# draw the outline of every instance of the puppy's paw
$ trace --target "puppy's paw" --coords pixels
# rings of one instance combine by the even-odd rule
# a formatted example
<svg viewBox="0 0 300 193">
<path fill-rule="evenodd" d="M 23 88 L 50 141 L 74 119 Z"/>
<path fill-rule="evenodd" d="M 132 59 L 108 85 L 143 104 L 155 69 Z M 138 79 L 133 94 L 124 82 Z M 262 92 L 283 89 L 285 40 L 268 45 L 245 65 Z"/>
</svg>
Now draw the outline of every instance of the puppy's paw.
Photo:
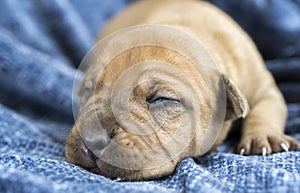
<svg viewBox="0 0 300 193">
<path fill-rule="evenodd" d="M 281 133 L 278 134 L 274 133 L 263 134 L 260 132 L 261 133 L 256 133 L 250 134 L 243 136 L 239 145 L 238 146 L 238 153 L 241 155 L 262 155 L 264 156 L 268 154 L 285 151 L 291 151 L 296 150 L 299 146 L 299 144 L 296 139 Z"/>
</svg>

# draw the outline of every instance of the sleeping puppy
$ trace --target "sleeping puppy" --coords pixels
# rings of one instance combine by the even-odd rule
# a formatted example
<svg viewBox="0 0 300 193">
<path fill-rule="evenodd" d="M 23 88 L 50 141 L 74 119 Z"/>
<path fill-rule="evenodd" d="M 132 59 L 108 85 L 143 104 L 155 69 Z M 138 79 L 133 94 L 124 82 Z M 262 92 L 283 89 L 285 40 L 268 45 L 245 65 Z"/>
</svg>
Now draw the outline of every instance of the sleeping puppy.
<svg viewBox="0 0 300 193">
<path fill-rule="evenodd" d="M 67 140 L 66 155 L 68 161 L 101 175 L 112 178 L 120 178 L 126 180 L 142 180 L 162 177 L 173 172 L 178 162 L 187 157 L 198 157 L 213 150 L 222 143 L 235 120 L 242 119 L 241 138 L 237 150 L 241 155 L 265 155 L 276 152 L 294 150 L 298 147 L 298 141 L 284 134 L 287 110 L 284 100 L 271 75 L 264 66 L 263 61 L 252 41 L 231 18 L 215 7 L 205 2 L 189 0 L 142 0 L 132 5 L 109 22 L 100 36 L 101 42 L 100 48 L 95 49 L 91 55 L 90 66 L 86 73 L 80 90 L 81 104 L 78 118 Z"/>
</svg>

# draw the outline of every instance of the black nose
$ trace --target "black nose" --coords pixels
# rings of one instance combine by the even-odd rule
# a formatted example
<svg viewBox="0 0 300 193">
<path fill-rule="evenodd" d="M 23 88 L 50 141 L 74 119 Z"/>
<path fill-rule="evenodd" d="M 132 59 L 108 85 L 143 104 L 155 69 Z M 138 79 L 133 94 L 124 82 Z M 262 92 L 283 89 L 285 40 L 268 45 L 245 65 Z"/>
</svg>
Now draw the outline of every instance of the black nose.
<svg viewBox="0 0 300 193">
<path fill-rule="evenodd" d="M 111 139 L 115 136 L 118 130 L 120 130 L 120 127 L 116 126 L 118 127 L 116 127 L 111 131 L 110 135 L 109 135 Z"/>
</svg>

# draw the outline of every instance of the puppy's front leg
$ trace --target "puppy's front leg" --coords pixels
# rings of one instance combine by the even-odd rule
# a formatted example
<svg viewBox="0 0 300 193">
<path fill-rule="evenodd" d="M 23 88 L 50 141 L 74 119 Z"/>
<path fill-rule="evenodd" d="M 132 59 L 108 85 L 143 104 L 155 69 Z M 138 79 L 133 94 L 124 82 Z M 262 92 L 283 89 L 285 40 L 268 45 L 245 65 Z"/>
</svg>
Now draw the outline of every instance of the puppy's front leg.
<svg viewBox="0 0 300 193">
<path fill-rule="evenodd" d="M 284 130 L 287 116 L 287 108 L 285 104 L 284 100 L 281 94 L 275 84 L 272 78 L 264 77 L 265 79 L 268 78 L 268 83 L 263 85 L 257 86 L 261 88 L 259 88 L 253 99 L 249 101 L 250 105 L 250 111 L 244 122 L 242 130 L 242 135 L 240 143 L 238 147 L 238 151 L 241 155 L 245 155 L 256 154 L 264 155 L 276 152 L 294 150 L 299 147 L 299 143 L 293 138 L 284 134 Z"/>
</svg>

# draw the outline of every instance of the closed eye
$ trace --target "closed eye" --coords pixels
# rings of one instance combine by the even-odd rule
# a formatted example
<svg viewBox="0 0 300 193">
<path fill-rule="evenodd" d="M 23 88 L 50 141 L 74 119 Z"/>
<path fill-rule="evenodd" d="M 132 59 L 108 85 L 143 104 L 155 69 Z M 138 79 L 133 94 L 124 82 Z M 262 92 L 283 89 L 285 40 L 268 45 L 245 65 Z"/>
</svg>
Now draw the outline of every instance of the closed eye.
<svg viewBox="0 0 300 193">
<path fill-rule="evenodd" d="M 156 94 L 152 96 L 146 100 L 146 101 L 148 105 L 148 106 L 152 104 L 163 103 L 180 103 L 180 100 L 178 99 L 169 97 Z"/>
</svg>

